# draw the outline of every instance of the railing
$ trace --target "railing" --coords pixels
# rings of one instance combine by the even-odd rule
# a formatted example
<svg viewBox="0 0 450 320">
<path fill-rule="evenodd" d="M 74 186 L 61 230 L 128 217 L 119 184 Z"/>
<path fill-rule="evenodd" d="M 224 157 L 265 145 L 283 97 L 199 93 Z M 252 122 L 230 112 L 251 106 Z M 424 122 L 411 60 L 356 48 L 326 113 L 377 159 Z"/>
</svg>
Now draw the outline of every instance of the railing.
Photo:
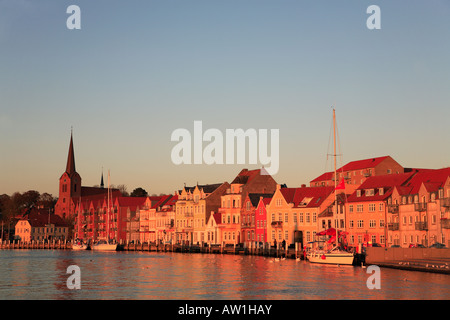
<svg viewBox="0 0 450 320">
<path fill-rule="evenodd" d="M 427 226 L 427 222 L 416 222 L 415 225 L 415 230 L 421 231 L 425 231 L 428 230 Z"/>
<path fill-rule="evenodd" d="M 392 231 L 396 231 L 399 230 L 399 223 L 388 223 L 388 230 Z"/>
<path fill-rule="evenodd" d="M 450 229 L 450 219 L 442 219 L 441 221 L 441 225 L 443 229 Z"/>
<path fill-rule="evenodd" d="M 450 198 L 442 198 L 440 202 L 442 207 L 450 207 Z"/>
<path fill-rule="evenodd" d="M 427 207 L 427 203 L 415 203 L 414 206 L 414 210 L 416 211 L 423 212 L 421 211 L 426 211 Z"/>
<path fill-rule="evenodd" d="M 392 204 L 388 205 L 388 212 L 394 214 L 398 214 L 399 212 L 399 205 L 397 204 Z"/>
</svg>

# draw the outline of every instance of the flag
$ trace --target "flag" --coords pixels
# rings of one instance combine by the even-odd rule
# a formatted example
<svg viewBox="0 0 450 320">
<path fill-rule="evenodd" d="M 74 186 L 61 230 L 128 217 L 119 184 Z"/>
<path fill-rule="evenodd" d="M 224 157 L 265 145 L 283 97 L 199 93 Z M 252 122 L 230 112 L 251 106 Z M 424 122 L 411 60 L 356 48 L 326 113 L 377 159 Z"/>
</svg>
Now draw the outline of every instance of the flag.
<svg viewBox="0 0 450 320">
<path fill-rule="evenodd" d="M 335 190 L 345 190 L 345 182 L 343 177 L 337 186 L 336 186 Z"/>
</svg>

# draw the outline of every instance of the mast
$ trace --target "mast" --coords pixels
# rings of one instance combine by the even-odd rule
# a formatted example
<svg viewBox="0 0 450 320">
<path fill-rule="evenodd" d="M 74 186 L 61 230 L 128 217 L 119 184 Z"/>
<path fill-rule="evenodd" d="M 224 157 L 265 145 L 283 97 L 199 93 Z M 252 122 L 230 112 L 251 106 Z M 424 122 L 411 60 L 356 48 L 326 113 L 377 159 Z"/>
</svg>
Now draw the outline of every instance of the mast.
<svg viewBox="0 0 450 320">
<path fill-rule="evenodd" d="M 335 110 L 333 107 L 333 135 L 334 155 L 333 153 L 334 159 L 334 175 L 335 179 L 334 180 L 335 188 L 334 192 L 335 200 L 334 199 L 335 207 L 335 221 L 336 241 L 336 246 L 338 246 L 339 237 L 338 234 L 338 216 L 337 195 L 337 190 L 336 192 L 337 183 L 336 161 L 337 154 L 336 153 L 336 121 Z"/>
<path fill-rule="evenodd" d="M 110 209 L 109 205 L 110 191 L 110 173 L 108 169 L 108 182 L 107 199 L 107 227 L 106 229 L 107 233 L 106 237 L 109 244 L 109 219 Z"/>
</svg>

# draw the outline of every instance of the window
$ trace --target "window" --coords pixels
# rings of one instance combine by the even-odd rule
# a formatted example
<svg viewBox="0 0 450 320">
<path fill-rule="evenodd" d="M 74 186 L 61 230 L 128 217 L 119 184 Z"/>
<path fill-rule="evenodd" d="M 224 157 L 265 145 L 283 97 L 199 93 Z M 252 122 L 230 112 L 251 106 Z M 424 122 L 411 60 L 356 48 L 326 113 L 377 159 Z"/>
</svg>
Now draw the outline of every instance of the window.
<svg viewBox="0 0 450 320">
<path fill-rule="evenodd" d="M 275 215 L 276 214 L 272 213 L 272 222 L 275 221 Z"/>
<path fill-rule="evenodd" d="M 375 206 L 376 208 L 375 204 L 371 203 L 370 205 L 369 203 L 369 212 L 375 212 Z"/>
<path fill-rule="evenodd" d="M 302 223 L 303 223 L 304 219 L 303 221 L 303 212 L 299 213 L 299 222 Z"/>
<path fill-rule="evenodd" d="M 363 228 L 364 226 L 364 221 L 362 220 L 358 220 L 357 223 L 357 227 L 359 228 Z"/>
<path fill-rule="evenodd" d="M 353 205 L 349 205 L 349 212 L 352 213 L 353 213 Z"/>
<path fill-rule="evenodd" d="M 361 190 L 357 190 L 357 197 L 360 197 L 361 195 Z"/>
<path fill-rule="evenodd" d="M 357 207 L 357 212 L 363 212 L 363 205 L 362 204 L 358 204 Z"/>
<path fill-rule="evenodd" d="M 380 188 L 378 189 L 379 191 L 379 195 L 384 195 L 384 188 Z"/>
<path fill-rule="evenodd" d="M 288 213 L 285 213 L 285 220 L 283 221 L 288 222 Z"/>
<path fill-rule="evenodd" d="M 351 220 L 349 222 L 349 227 L 352 228 L 354 227 L 354 222 L 355 221 Z"/>
<path fill-rule="evenodd" d="M 281 199 L 277 199 L 276 204 L 277 207 L 280 207 L 282 204 L 282 200 Z"/>
<path fill-rule="evenodd" d="M 297 213 L 293 213 L 293 219 L 294 223 L 297 223 Z"/>
<path fill-rule="evenodd" d="M 380 212 L 384 210 L 384 204 L 383 203 L 379 203 L 379 210 Z"/>
<path fill-rule="evenodd" d="M 369 221 L 369 227 L 371 228 L 375 228 L 376 226 L 376 220 L 372 219 Z"/>
<path fill-rule="evenodd" d="M 315 211 L 312 215 L 313 221 L 313 223 L 316 223 L 317 219 L 317 214 Z"/>
<path fill-rule="evenodd" d="M 246 210 L 249 211 L 251 206 L 251 205 L 250 201 L 247 201 L 246 204 Z"/>
<path fill-rule="evenodd" d="M 306 223 L 310 223 L 310 213 L 306 213 Z"/>
</svg>

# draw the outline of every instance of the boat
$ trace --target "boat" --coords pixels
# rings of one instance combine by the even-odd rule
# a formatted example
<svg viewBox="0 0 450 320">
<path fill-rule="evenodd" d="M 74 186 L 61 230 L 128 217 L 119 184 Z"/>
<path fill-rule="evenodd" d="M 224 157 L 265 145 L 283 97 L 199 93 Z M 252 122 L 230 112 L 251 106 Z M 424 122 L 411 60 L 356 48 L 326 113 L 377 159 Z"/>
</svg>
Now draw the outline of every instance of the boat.
<svg viewBox="0 0 450 320">
<path fill-rule="evenodd" d="M 117 251 L 117 243 L 109 242 L 105 240 L 100 240 L 98 241 L 92 245 L 91 249 L 95 251 Z"/>
<path fill-rule="evenodd" d="M 331 236 L 327 243 L 328 248 L 314 248 L 307 253 L 307 259 L 312 263 L 343 265 L 352 265 L 354 261 L 354 253 L 346 251 L 339 242 L 339 239 L 343 239 L 347 233 L 338 230 L 338 224 L 337 219 L 334 219 L 336 228 L 330 228 L 316 234 L 318 236 Z M 333 152 L 334 162 L 334 176 L 335 186 L 334 195 L 335 197 L 333 205 L 336 210 L 333 210 L 333 215 L 337 212 L 337 189 L 344 189 L 344 180 L 341 181 L 338 188 L 337 182 L 336 165 L 336 159 L 337 155 L 336 150 L 336 120 L 335 109 L 333 108 L 334 153 Z"/>
<path fill-rule="evenodd" d="M 326 236 L 331 235 L 331 237 L 326 243 L 326 245 L 331 245 L 331 249 L 319 249 L 311 250 L 307 255 L 308 260 L 313 263 L 329 264 L 344 265 L 353 265 L 354 259 L 354 254 L 342 248 L 342 246 L 334 245 L 336 235 L 336 231 L 333 227 L 326 230 L 316 234 L 316 235 L 321 236 Z M 342 231 L 338 231 L 339 237 L 340 239 L 344 239 L 347 233 Z M 339 240 L 336 242 L 339 243 Z"/>
<path fill-rule="evenodd" d="M 81 240 L 79 240 L 77 239 L 72 245 L 72 250 L 90 250 L 90 248 L 89 244 L 85 243 Z"/>
</svg>

